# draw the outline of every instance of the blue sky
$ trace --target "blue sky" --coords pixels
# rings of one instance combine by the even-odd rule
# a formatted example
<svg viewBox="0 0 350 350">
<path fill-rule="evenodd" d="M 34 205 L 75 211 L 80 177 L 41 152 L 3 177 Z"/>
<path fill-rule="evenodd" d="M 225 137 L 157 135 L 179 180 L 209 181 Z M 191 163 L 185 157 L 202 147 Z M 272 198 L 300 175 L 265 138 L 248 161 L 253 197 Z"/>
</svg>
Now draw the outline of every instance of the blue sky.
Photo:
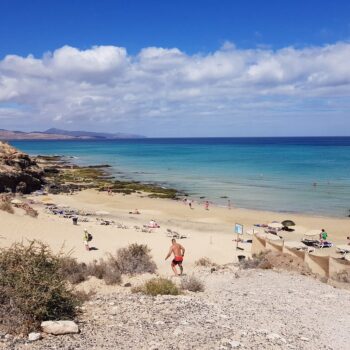
<svg viewBox="0 0 350 350">
<path fill-rule="evenodd" d="M 52 126 L 70 129 L 109 130 L 144 133 L 150 136 L 265 136 L 286 134 L 305 135 L 350 135 L 349 109 L 350 85 L 349 63 L 350 59 L 350 1 L 234 1 L 222 0 L 132 1 L 90 1 L 0 0 L 0 91 L 0 127 L 26 130 L 47 128 Z"/>
</svg>

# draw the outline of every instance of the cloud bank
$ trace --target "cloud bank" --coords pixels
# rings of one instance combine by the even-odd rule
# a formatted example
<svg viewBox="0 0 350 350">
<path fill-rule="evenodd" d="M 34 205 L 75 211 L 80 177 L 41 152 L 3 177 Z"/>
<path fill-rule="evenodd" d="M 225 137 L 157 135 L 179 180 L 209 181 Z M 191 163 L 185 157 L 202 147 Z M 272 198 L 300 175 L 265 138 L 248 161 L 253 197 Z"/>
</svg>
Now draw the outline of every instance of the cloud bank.
<svg viewBox="0 0 350 350">
<path fill-rule="evenodd" d="M 143 132 L 149 136 L 230 135 L 277 135 L 288 129 L 295 134 L 309 134 L 326 132 L 343 134 L 350 131 L 349 113 L 350 81 L 350 43 L 341 42 L 330 45 L 298 49 L 289 47 L 278 50 L 260 49 L 239 49 L 229 42 L 214 53 L 189 55 L 176 48 L 169 49 L 156 47 L 143 48 L 137 55 L 128 55 L 126 48 L 111 46 L 96 46 L 83 51 L 67 45 L 40 57 L 9 55 L 0 60 L 0 127 L 15 127 L 26 129 L 39 129 L 52 126 L 74 129 L 106 130 Z"/>
</svg>

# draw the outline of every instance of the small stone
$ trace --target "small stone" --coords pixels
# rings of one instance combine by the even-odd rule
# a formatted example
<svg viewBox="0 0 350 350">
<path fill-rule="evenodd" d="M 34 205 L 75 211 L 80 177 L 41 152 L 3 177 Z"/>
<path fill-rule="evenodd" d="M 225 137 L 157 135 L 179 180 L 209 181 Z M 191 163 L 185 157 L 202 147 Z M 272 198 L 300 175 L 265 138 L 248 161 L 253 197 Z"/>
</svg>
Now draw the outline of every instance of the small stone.
<svg viewBox="0 0 350 350">
<path fill-rule="evenodd" d="M 275 333 L 271 333 L 267 335 L 266 338 L 267 339 L 270 341 L 276 340 L 281 338 L 280 335 L 279 335 Z"/>
<path fill-rule="evenodd" d="M 71 334 L 77 333 L 79 332 L 79 328 L 77 324 L 75 322 L 71 321 L 45 321 L 41 323 L 41 327 L 43 331 L 43 332 L 56 335 Z"/>
<path fill-rule="evenodd" d="M 300 340 L 301 340 L 306 342 L 310 340 L 309 338 L 302 336 L 301 335 Z"/>
<path fill-rule="evenodd" d="M 39 340 L 42 338 L 41 333 L 37 332 L 31 332 L 30 334 L 29 332 L 28 339 L 31 343 L 32 342 Z"/>
<path fill-rule="evenodd" d="M 163 325 L 166 324 L 162 321 L 156 321 L 155 324 L 158 325 Z"/>
<path fill-rule="evenodd" d="M 129 283 L 125 283 L 124 286 L 125 287 L 131 287 L 132 285 L 132 284 L 128 282 Z"/>
</svg>

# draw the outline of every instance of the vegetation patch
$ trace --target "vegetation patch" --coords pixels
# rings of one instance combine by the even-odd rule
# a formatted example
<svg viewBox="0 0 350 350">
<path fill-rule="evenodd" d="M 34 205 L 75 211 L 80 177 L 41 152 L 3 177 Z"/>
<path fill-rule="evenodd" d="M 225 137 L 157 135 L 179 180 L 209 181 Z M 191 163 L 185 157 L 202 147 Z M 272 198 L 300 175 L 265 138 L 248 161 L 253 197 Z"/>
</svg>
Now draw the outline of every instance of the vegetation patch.
<svg viewBox="0 0 350 350">
<path fill-rule="evenodd" d="M 0 210 L 4 211 L 11 214 L 14 214 L 14 210 L 10 202 L 8 201 L 0 201 Z"/>
<path fill-rule="evenodd" d="M 62 278 L 61 269 L 61 256 L 53 254 L 46 244 L 36 241 L 31 241 L 27 246 L 22 243 L 15 243 L 9 248 L 4 248 L 0 250 L 0 327 L 10 333 L 26 333 L 38 328 L 42 320 L 70 319 L 75 318 L 77 311 L 77 307 L 82 301 L 69 286 L 66 280 Z"/>
<path fill-rule="evenodd" d="M 124 274 L 129 274 L 154 273 L 157 268 L 155 263 L 150 253 L 150 249 L 146 245 L 138 244 L 134 243 L 125 248 L 122 248 L 117 251 L 116 260 L 121 272 Z"/>
<path fill-rule="evenodd" d="M 193 275 L 189 276 L 187 276 L 182 279 L 181 282 L 181 287 L 182 289 L 194 292 L 203 292 L 205 288 L 204 287 L 204 283 L 199 279 Z"/>
<path fill-rule="evenodd" d="M 217 264 L 213 262 L 207 257 L 203 257 L 199 259 L 195 262 L 195 264 L 196 266 L 207 267 L 217 266 Z"/>
<path fill-rule="evenodd" d="M 178 287 L 172 281 L 165 278 L 155 278 L 148 281 L 143 285 L 132 289 L 132 292 L 137 293 L 141 293 L 152 296 L 163 295 L 179 295 L 180 291 Z"/>
</svg>

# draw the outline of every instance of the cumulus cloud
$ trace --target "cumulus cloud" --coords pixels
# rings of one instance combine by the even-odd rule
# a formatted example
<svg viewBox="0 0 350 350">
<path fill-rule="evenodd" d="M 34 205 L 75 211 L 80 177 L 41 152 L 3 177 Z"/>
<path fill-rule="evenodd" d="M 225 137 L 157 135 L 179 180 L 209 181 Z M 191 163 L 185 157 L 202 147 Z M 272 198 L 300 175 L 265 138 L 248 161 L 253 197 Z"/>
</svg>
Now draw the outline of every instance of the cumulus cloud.
<svg viewBox="0 0 350 350">
<path fill-rule="evenodd" d="M 221 49 L 211 53 L 189 55 L 176 48 L 169 49 L 156 47 L 143 48 L 137 55 L 128 55 L 126 48 L 111 46 L 95 46 L 84 51 L 67 45 L 41 57 L 8 55 L 0 61 L 0 120 L 4 123 L 27 127 L 72 125 L 81 128 L 82 121 L 89 128 L 98 123 L 100 129 L 105 130 L 136 121 L 141 125 L 153 124 L 163 128 L 166 136 L 166 125 L 175 125 L 185 121 L 187 126 L 190 119 L 210 124 L 214 122 L 226 127 L 243 121 L 254 122 L 278 116 L 285 118 L 293 110 L 297 115 L 302 110 L 305 118 L 315 118 L 315 109 L 333 113 L 346 113 L 348 106 L 343 100 L 339 102 L 339 98 L 346 100 L 350 95 L 350 43 L 341 42 L 330 45 L 298 49 L 291 47 L 275 50 L 258 48 L 241 50 L 230 43 L 225 43 Z M 21 107 L 8 108 L 9 103 Z"/>
</svg>

